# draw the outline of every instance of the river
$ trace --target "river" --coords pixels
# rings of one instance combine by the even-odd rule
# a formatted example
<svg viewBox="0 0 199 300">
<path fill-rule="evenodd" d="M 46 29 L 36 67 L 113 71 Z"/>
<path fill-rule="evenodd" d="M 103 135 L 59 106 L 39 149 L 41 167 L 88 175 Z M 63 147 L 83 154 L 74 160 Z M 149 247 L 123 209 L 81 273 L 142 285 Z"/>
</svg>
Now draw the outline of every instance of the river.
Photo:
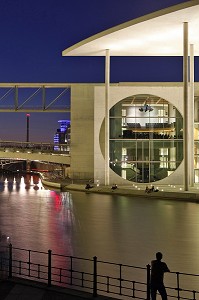
<svg viewBox="0 0 199 300">
<path fill-rule="evenodd" d="M 140 266 L 146 266 L 154 258 L 157 251 L 161 251 L 164 259 L 172 271 L 191 273 L 199 274 L 199 204 L 191 202 L 130 197 L 113 195 L 103 195 L 80 192 L 61 192 L 46 190 L 42 185 L 38 176 L 27 176 L 5 177 L 0 179 L 0 230 L 10 237 L 13 246 L 47 252 L 50 248 L 54 253 L 90 258 L 96 256 L 101 260 Z"/>
</svg>

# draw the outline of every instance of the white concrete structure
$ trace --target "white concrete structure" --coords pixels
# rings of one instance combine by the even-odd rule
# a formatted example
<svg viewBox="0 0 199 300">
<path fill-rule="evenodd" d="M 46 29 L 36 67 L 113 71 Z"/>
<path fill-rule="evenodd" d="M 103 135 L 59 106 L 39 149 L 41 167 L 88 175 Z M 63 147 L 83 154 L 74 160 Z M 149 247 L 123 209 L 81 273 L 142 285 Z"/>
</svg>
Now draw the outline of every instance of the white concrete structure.
<svg viewBox="0 0 199 300">
<path fill-rule="evenodd" d="M 195 45 L 195 55 L 199 56 L 199 41 L 198 37 L 199 17 L 199 0 L 192 0 L 143 16 L 132 20 L 106 30 L 88 38 L 66 49 L 62 53 L 63 56 L 105 56 L 106 49 L 110 49 L 110 56 L 183 56 L 183 22 L 189 22 L 189 43 Z"/>
<path fill-rule="evenodd" d="M 71 176 L 74 178 L 93 178 L 104 184 L 105 180 L 104 143 L 104 124 L 105 86 L 103 85 L 91 84 L 77 84 L 77 86 L 73 85 L 71 88 L 71 139 Z M 184 114 L 183 107 L 183 83 L 122 83 L 110 85 L 109 109 L 123 99 L 137 95 L 143 94 L 152 95 L 165 99 L 174 106 L 175 106 L 182 115 Z M 182 162 L 178 168 L 170 176 L 165 178 L 158 182 L 162 184 L 183 184 L 183 180 L 184 166 Z M 125 180 L 116 174 L 110 169 L 110 184 L 115 182 L 121 185 L 132 185 L 132 182 Z M 195 101 L 199 101 L 199 83 L 195 83 Z M 198 138 L 198 130 L 196 127 L 195 132 L 196 141 Z"/>
<path fill-rule="evenodd" d="M 25 152 L 15 150 L 11 148 L 4 151 L 0 149 L 0 155 L 1 159 L 6 159 L 21 160 L 40 161 L 52 163 L 62 164 L 66 165 L 70 165 L 70 155 L 58 155 L 50 153 L 33 153 L 30 151 Z"/>
<path fill-rule="evenodd" d="M 193 185 L 193 181 L 195 176 L 195 182 L 198 175 L 191 172 L 194 168 L 197 169 L 197 156 L 198 150 L 196 150 L 195 161 L 193 157 L 194 153 L 193 144 L 194 127 L 193 120 L 193 108 L 194 96 L 197 101 L 198 94 L 197 91 L 198 87 L 194 87 L 193 80 L 193 61 L 194 56 L 193 51 L 193 44 L 195 55 L 199 55 L 199 41 L 198 37 L 199 17 L 199 0 L 194 0 L 173 6 L 133 20 L 114 27 L 95 35 L 72 46 L 63 51 L 64 56 L 106 56 L 105 71 L 105 83 L 104 87 L 90 85 L 77 87 L 73 86 L 72 90 L 78 93 L 74 94 L 72 91 L 71 117 L 71 171 L 75 177 L 76 172 L 82 172 L 94 173 L 95 180 L 100 180 L 100 182 L 107 184 L 115 182 L 127 184 L 128 182 L 120 177 L 114 172 L 110 171 L 109 164 L 110 146 L 109 111 L 115 104 L 128 97 L 141 94 L 158 96 L 169 102 L 168 107 L 173 104 L 183 117 L 183 121 L 184 167 L 182 163 L 169 177 L 160 180 L 166 183 L 180 183 L 184 182 L 184 189 L 188 191 L 189 185 Z M 131 83 L 123 85 L 113 86 L 109 84 L 110 64 L 110 56 L 183 56 L 183 84 L 171 84 L 161 83 L 141 84 Z M 191 72 L 189 69 L 188 58 L 190 46 L 191 48 Z M 85 115 L 79 118 L 75 115 L 84 108 Z M 85 137 L 85 143 L 80 142 L 83 131 L 87 133 Z M 104 125 L 103 134 L 100 133 L 100 129 L 104 121 Z M 188 81 L 189 77 L 189 73 L 192 74 L 190 84 Z M 149 159 L 144 161 L 150 164 L 153 161 Z M 196 120 L 198 123 L 198 113 L 195 112 Z M 141 162 L 136 158 L 136 164 Z M 77 121 L 81 128 L 77 125 Z M 170 164 L 174 163 L 170 160 Z M 195 96 L 193 92 L 195 89 Z"/>
</svg>

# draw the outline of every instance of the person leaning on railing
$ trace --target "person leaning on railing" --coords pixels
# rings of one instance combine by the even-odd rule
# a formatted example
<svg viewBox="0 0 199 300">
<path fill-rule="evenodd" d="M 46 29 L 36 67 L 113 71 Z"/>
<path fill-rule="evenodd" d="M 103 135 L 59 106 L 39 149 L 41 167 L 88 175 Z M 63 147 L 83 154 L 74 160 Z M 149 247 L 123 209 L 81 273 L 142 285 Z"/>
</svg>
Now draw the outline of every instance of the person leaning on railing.
<svg viewBox="0 0 199 300">
<path fill-rule="evenodd" d="M 163 280 L 164 278 L 164 273 L 166 272 L 170 272 L 169 268 L 168 268 L 166 263 L 161 261 L 162 257 L 163 256 L 161 252 L 157 252 L 156 255 L 156 260 L 153 260 L 151 263 L 151 296 L 152 300 L 156 300 L 157 291 L 159 292 L 162 298 L 162 300 L 167 300 L 167 293 L 164 284 Z"/>
</svg>

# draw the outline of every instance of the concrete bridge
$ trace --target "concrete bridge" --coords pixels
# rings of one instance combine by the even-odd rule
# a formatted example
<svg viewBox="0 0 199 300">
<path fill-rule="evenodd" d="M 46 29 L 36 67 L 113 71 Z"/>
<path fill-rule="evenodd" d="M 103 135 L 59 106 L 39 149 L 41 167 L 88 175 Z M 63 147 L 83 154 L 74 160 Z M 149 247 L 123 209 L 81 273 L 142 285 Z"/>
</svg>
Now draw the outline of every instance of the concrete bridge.
<svg viewBox="0 0 199 300">
<path fill-rule="evenodd" d="M 0 160 L 8 159 L 13 160 L 23 160 L 38 161 L 45 162 L 62 164 L 66 165 L 70 165 L 70 150 L 69 145 L 65 144 L 61 144 L 57 145 L 49 143 L 32 143 L 28 142 L 8 141 L 0 141 Z"/>
</svg>

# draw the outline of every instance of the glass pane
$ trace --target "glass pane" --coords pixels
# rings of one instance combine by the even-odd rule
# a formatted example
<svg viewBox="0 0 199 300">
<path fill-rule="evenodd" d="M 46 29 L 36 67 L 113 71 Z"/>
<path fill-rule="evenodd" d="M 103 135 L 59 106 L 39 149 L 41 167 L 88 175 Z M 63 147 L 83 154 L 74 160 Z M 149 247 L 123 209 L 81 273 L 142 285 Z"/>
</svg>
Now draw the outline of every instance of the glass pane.
<svg viewBox="0 0 199 300">
<path fill-rule="evenodd" d="M 122 138 L 122 118 L 117 118 L 113 119 L 110 119 L 110 139 L 118 139 Z"/>
<path fill-rule="evenodd" d="M 195 169 L 199 169 L 199 156 L 195 156 L 194 159 L 194 167 Z"/>
<path fill-rule="evenodd" d="M 194 140 L 199 140 L 199 124 L 195 124 L 194 127 Z"/>
<path fill-rule="evenodd" d="M 195 183 L 199 183 L 199 170 L 195 170 Z"/>
<path fill-rule="evenodd" d="M 122 103 L 120 102 L 118 103 L 111 108 L 109 113 L 111 118 L 113 116 L 116 117 L 122 117 Z"/>
</svg>

